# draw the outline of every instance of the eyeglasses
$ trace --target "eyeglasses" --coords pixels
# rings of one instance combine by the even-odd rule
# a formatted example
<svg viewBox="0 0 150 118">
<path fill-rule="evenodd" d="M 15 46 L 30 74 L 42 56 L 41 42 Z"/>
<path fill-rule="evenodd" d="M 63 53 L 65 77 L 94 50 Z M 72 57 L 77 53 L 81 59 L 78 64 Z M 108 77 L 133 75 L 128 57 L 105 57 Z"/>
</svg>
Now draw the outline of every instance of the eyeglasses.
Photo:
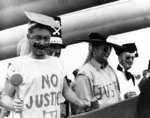
<svg viewBox="0 0 150 118">
<path fill-rule="evenodd" d="M 105 46 L 103 50 L 104 53 L 108 53 L 106 52 L 111 51 L 112 48 L 108 46 Z"/>
<path fill-rule="evenodd" d="M 37 35 L 35 36 L 31 37 L 33 38 L 29 37 L 32 39 L 35 39 L 37 41 L 41 41 L 43 38 L 45 42 L 49 42 L 50 38 L 49 36 L 45 36 Z"/>
<path fill-rule="evenodd" d="M 126 56 L 125 58 L 127 61 L 131 59 L 133 60 L 131 61 L 133 61 L 135 57 L 133 56 Z"/>
</svg>

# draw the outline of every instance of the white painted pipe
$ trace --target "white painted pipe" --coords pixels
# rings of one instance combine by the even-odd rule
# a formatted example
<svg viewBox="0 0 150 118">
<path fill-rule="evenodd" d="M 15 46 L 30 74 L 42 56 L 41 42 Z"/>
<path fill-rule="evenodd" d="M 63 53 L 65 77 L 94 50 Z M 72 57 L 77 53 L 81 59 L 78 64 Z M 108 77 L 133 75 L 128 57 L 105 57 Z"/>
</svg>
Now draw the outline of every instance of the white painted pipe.
<svg viewBox="0 0 150 118">
<path fill-rule="evenodd" d="M 77 40 L 75 39 L 88 38 L 89 32 L 97 32 L 109 35 L 122 33 L 140 29 L 145 28 L 150 26 L 150 1 L 148 0 L 123 0 L 125 1 L 120 1 L 108 4 L 95 7 L 77 12 L 72 13 L 60 16 L 62 17 L 63 30 L 62 28 L 63 38 L 65 43 L 70 44 L 77 42 Z"/>
<path fill-rule="evenodd" d="M 98 0 L 17 0 L 13 1 L 9 0 L 2 0 L 0 4 L 0 31 L 8 28 L 13 27 L 24 24 L 26 23 L 28 19 L 26 17 L 23 13 L 23 11 L 30 11 L 38 13 L 43 13 L 43 14 L 52 16 L 53 15 L 59 15 L 75 11 L 87 8 L 98 5 L 100 5 L 102 2 Z M 106 1 L 111 1 L 109 0 L 108 0 Z"/>
<path fill-rule="evenodd" d="M 122 33 L 140 29 L 145 28 L 150 26 L 150 4 L 149 0 L 123 0 L 121 1 L 120 1 L 108 4 L 79 11 L 66 14 L 60 16 L 62 19 L 62 34 L 63 40 L 65 44 L 70 44 L 77 43 L 77 39 L 83 39 L 88 38 L 89 33 L 92 32 L 97 32 L 109 35 Z M 18 29 L 15 32 L 14 35 L 10 37 L 8 32 L 8 34 L 7 34 L 7 30 L 0 32 L 0 56 L 2 60 L 4 56 L 9 58 L 12 54 L 10 54 L 15 52 L 12 50 L 7 50 L 1 51 L 1 47 L 2 48 L 4 49 L 6 45 L 8 46 L 13 44 L 16 46 L 18 41 L 22 38 L 23 38 L 22 31 Z M 2 37 L 1 35 L 4 34 L 4 31 L 7 35 L 6 37 Z M 6 52 L 9 55 L 6 55 L 5 56 Z M 21 26 L 19 27 L 23 27 L 25 26 Z M 26 29 L 25 27 L 24 30 Z M 15 53 L 14 56 L 16 55 Z"/>
</svg>

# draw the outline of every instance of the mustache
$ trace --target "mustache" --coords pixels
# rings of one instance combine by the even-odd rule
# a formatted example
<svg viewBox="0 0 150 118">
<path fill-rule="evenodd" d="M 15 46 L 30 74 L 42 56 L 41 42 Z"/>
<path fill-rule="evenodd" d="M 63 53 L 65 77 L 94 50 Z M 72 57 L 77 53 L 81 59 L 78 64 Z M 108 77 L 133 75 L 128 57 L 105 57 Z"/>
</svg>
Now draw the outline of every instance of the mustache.
<svg viewBox="0 0 150 118">
<path fill-rule="evenodd" d="M 35 48 L 42 49 L 47 49 L 49 47 L 49 43 L 45 43 L 44 45 L 40 43 L 35 42 L 33 45 Z"/>
</svg>

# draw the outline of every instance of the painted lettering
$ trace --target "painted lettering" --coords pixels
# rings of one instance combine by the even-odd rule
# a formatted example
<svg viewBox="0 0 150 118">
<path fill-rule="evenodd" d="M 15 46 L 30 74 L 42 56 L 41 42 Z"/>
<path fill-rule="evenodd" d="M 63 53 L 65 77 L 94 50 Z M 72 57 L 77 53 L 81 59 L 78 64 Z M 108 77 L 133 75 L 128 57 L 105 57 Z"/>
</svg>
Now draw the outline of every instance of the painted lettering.
<svg viewBox="0 0 150 118">
<path fill-rule="evenodd" d="M 50 84 L 49 77 L 48 76 L 44 77 L 46 76 L 42 76 L 42 89 L 46 88 L 45 87 L 45 83 L 48 87 L 49 88 L 50 88 Z"/>
<path fill-rule="evenodd" d="M 56 92 L 52 92 L 50 93 L 51 97 L 51 105 L 57 104 L 56 103 Z"/>
<path fill-rule="evenodd" d="M 55 87 L 57 87 L 58 81 L 58 77 L 56 75 L 52 75 L 51 78 L 52 85 Z"/>
<path fill-rule="evenodd" d="M 33 104 L 33 99 L 31 95 L 30 97 L 29 106 L 27 103 L 26 106 L 29 110 L 31 108 Z"/>
<path fill-rule="evenodd" d="M 99 95 L 98 100 L 102 99 L 103 94 L 102 89 L 102 87 L 100 87 L 98 88 L 99 92 Z"/>
<path fill-rule="evenodd" d="M 94 93 L 95 91 L 94 95 L 98 98 L 98 100 L 102 99 L 102 98 L 104 95 L 109 98 L 110 97 L 115 97 L 115 91 L 118 91 L 118 87 L 116 82 L 112 82 L 114 83 L 107 84 L 104 86 L 94 86 Z"/>
<path fill-rule="evenodd" d="M 53 111 L 50 111 L 48 112 L 44 110 L 43 113 L 43 118 L 57 118 L 57 110 Z"/>
<path fill-rule="evenodd" d="M 43 95 L 42 94 L 40 95 L 36 95 L 35 98 L 35 103 L 38 108 L 42 107 L 43 103 Z"/>
<path fill-rule="evenodd" d="M 112 94 L 111 96 L 114 97 L 115 95 L 115 93 L 113 89 L 110 90 Z M 113 84 L 109 83 L 111 84 L 109 84 L 110 88 L 113 88 Z"/>
<path fill-rule="evenodd" d="M 48 97 L 50 96 L 47 92 L 44 96 L 44 97 L 46 101 L 47 102 L 43 105 L 46 107 L 50 104 Z"/>
<path fill-rule="evenodd" d="M 47 76 L 43 76 L 42 74 L 42 89 L 46 88 L 46 85 L 49 89 L 50 88 L 52 84 L 53 87 L 57 87 L 58 83 L 58 79 L 57 75 L 53 74 L 50 78 L 47 74 Z"/>
<path fill-rule="evenodd" d="M 108 85 L 104 86 L 103 85 L 104 93 L 107 97 L 110 97 L 109 93 L 109 89 Z"/>
<path fill-rule="evenodd" d="M 50 104 L 52 106 L 59 105 L 59 100 L 58 102 L 59 97 L 58 97 L 60 93 L 61 92 L 50 92 L 48 95 L 48 93 L 32 96 L 31 95 L 28 103 L 30 104 L 25 104 L 25 106 L 29 109 L 31 109 L 34 104 L 37 108 L 41 108 L 43 106 L 48 107 Z"/>
<path fill-rule="evenodd" d="M 117 82 L 113 82 L 114 86 L 115 86 L 115 90 L 119 90 L 119 86 L 118 88 L 119 84 L 118 86 Z"/>
</svg>

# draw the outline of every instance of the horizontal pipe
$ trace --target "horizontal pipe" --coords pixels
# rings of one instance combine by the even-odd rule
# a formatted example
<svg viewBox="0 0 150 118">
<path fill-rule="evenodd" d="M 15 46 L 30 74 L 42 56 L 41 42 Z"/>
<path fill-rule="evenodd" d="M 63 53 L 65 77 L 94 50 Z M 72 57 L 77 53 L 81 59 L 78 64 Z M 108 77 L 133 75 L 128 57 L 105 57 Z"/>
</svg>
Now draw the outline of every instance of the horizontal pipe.
<svg viewBox="0 0 150 118">
<path fill-rule="evenodd" d="M 1 2 L 0 6 L 3 8 L 0 8 L 0 31 L 8 28 L 13 27 L 24 24 L 27 22 L 27 19 L 23 13 L 24 11 L 28 11 L 40 13 L 47 15 L 51 15 L 49 16 L 55 15 L 59 15 L 75 11 L 83 9 L 94 6 L 99 5 L 102 3 L 101 0 L 30 0 L 16 0 L 12 2 L 12 4 L 10 0 L 4 0 L 6 1 Z M 13 5 L 13 2 L 16 4 L 16 5 Z M 110 0 L 107 0 L 108 3 Z M 115 1 L 116 0 L 111 0 L 111 1 Z M 8 7 L 5 6 L 8 4 Z M 18 1 L 18 3 L 16 2 Z"/>
<path fill-rule="evenodd" d="M 109 35 L 113 35 L 127 32 L 140 29 L 145 28 L 150 26 L 150 7 L 149 0 L 127 0 L 125 1 L 120 1 L 100 6 L 74 12 L 66 14 L 60 16 L 62 19 L 62 32 L 63 42 L 68 45 L 79 42 L 78 41 L 78 39 L 84 39 L 88 38 L 89 33 L 94 31 L 97 32 Z M 8 54 L 9 50 L 7 50 L 1 51 L 1 47 L 3 50 L 6 45 L 18 44 L 16 43 L 24 37 L 25 36 L 20 33 L 25 32 L 18 29 L 17 28 L 14 34 L 14 35 L 10 37 L 7 33 L 7 30 L 1 31 L 0 33 L 0 37 L 2 40 L 0 39 L 0 55 L 1 59 L 5 59 L 7 57 L 6 52 L 8 56 L 13 54 Z M 1 34 L 4 34 L 4 31 L 7 35 L 7 38 L 2 38 Z M 25 26 L 19 26 L 25 28 L 21 28 L 25 30 L 26 30 Z M 15 53 L 14 56 L 16 55 Z"/>
<path fill-rule="evenodd" d="M 62 29 L 63 35 L 64 43 L 68 44 L 72 44 L 77 42 L 77 39 L 84 39 L 88 38 L 89 33 L 94 31 L 108 35 L 113 35 L 123 33 L 140 29 L 145 28 L 150 26 L 150 7 L 149 0 L 128 0 L 124 1 L 120 1 L 104 5 L 103 5 L 89 9 L 83 10 L 69 14 L 64 15 L 60 16 L 62 17 L 63 31 Z"/>
</svg>

